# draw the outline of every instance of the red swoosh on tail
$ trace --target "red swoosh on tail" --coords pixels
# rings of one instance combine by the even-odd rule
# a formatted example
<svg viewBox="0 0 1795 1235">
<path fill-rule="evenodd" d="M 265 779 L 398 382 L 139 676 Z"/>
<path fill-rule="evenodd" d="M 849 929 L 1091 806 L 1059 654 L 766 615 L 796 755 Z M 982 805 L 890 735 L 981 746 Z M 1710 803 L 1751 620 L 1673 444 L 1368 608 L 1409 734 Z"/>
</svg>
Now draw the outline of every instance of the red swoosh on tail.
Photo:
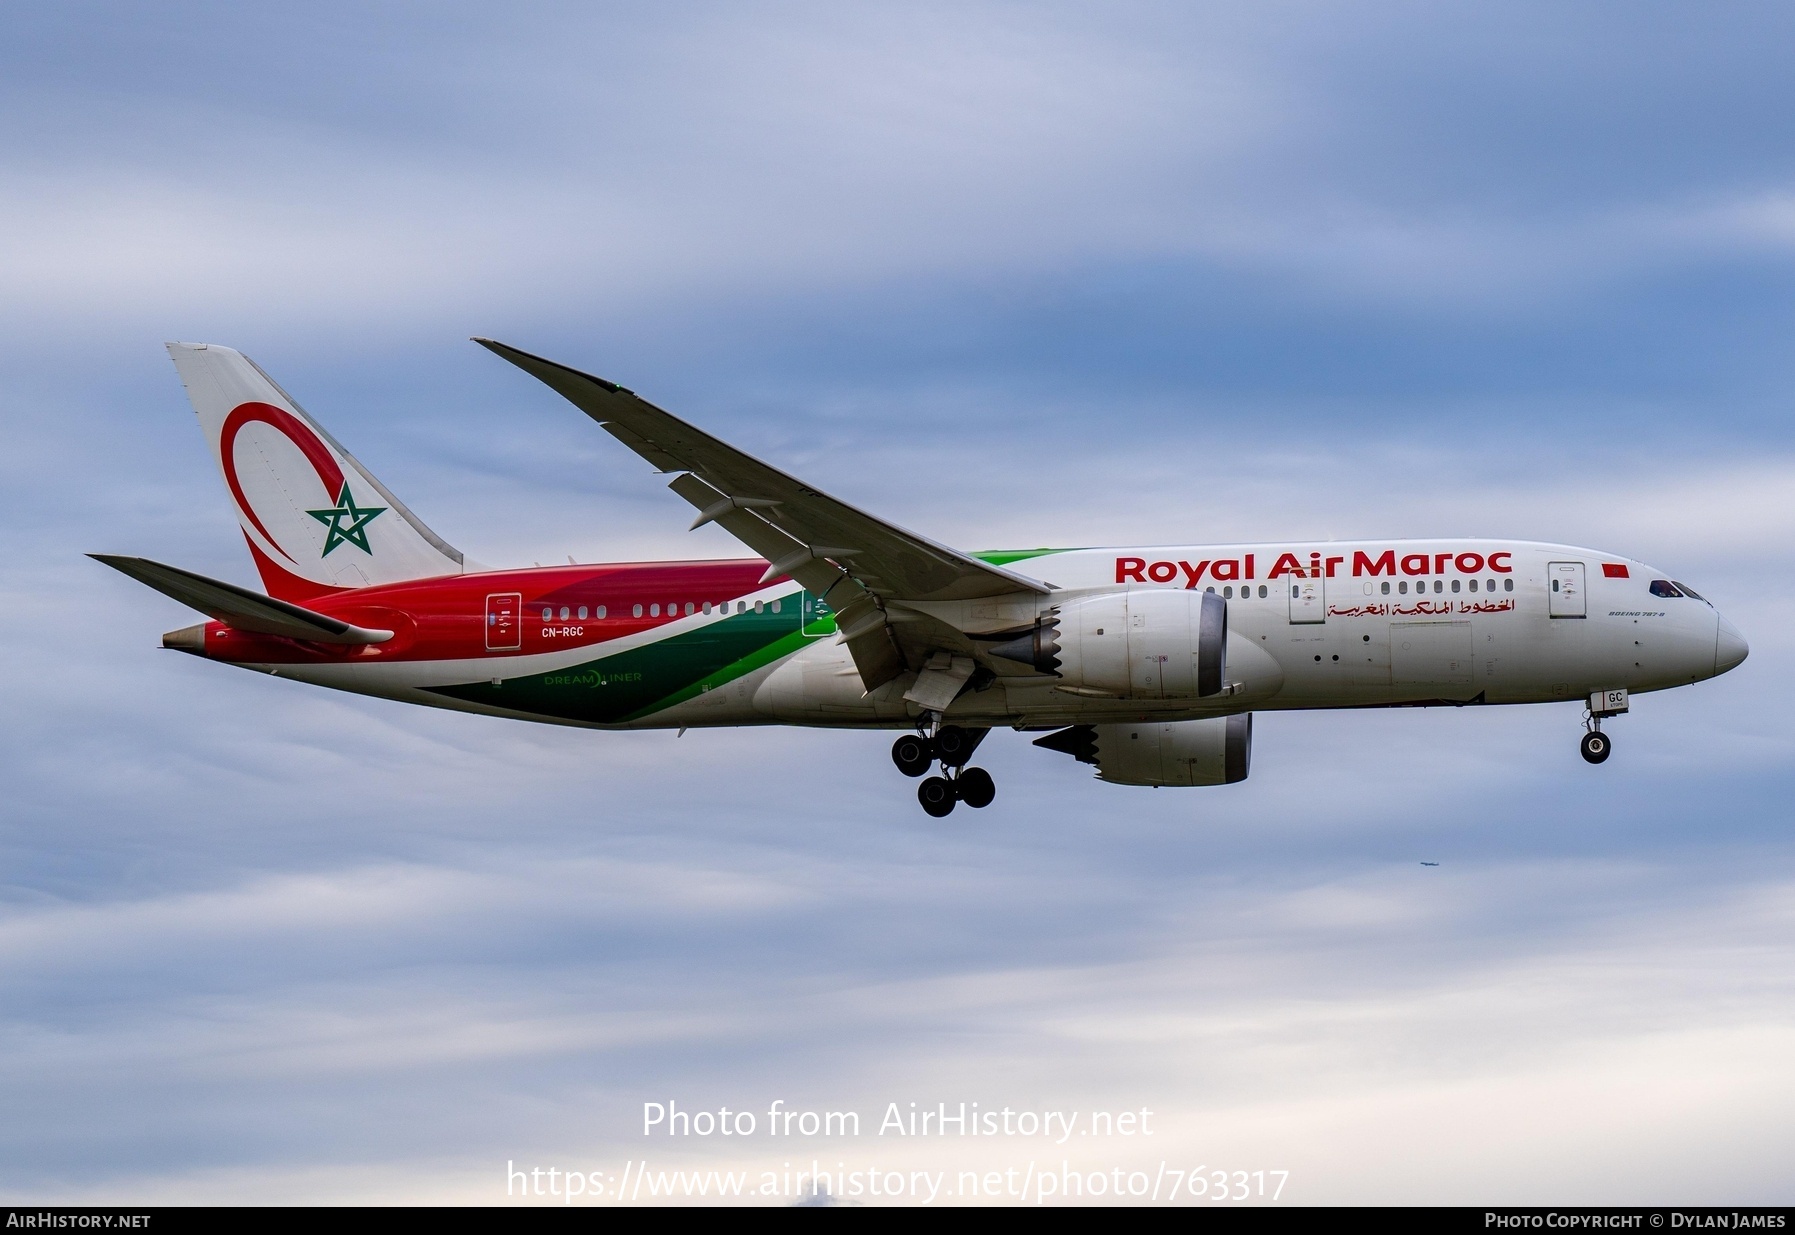
<svg viewBox="0 0 1795 1235">
<path fill-rule="evenodd" d="M 222 468 L 230 491 L 243 514 L 269 544 L 289 560 L 293 560 L 261 522 L 242 489 L 237 474 L 234 456 L 234 440 L 241 429 L 253 422 L 266 423 L 285 435 L 306 456 L 325 488 L 327 499 L 334 501 L 341 492 L 344 480 L 340 466 L 322 441 L 299 419 L 283 409 L 265 403 L 252 401 L 237 405 L 226 418 L 221 431 L 220 454 Z"/>
</svg>

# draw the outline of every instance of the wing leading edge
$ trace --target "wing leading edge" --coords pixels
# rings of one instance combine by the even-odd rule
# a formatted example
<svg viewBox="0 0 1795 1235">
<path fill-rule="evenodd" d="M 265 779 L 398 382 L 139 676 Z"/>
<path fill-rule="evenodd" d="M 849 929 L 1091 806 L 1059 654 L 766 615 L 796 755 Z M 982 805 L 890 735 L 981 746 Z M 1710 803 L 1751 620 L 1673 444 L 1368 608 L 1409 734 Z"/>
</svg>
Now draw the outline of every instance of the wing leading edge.
<svg viewBox="0 0 1795 1235">
<path fill-rule="evenodd" d="M 972 652 L 971 642 L 957 628 L 904 604 L 982 599 L 1020 593 L 1051 594 L 1051 586 L 979 560 L 863 512 L 707 434 L 615 384 L 489 339 L 475 338 L 477 342 L 545 383 L 595 420 L 614 437 L 663 472 L 680 472 L 668 486 L 700 511 L 692 528 L 715 522 L 770 563 L 763 582 L 787 575 L 830 604 L 867 690 L 874 690 L 905 672 L 921 670 L 934 652 Z"/>
</svg>

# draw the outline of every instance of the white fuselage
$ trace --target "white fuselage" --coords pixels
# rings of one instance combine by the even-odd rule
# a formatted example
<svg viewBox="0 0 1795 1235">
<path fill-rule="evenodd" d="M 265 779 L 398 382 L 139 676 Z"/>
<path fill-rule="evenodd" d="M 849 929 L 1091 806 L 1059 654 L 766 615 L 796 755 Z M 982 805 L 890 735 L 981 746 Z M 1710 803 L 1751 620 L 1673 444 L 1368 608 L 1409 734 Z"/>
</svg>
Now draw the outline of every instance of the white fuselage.
<svg viewBox="0 0 1795 1235">
<path fill-rule="evenodd" d="M 1118 590 L 1118 561 L 1143 560 L 1142 583 L 1127 577 L 1121 588 L 1206 589 L 1228 594 L 1229 676 L 1238 689 L 1222 698 L 1199 700 L 1107 700 L 1069 695 L 1037 676 L 1001 676 L 987 689 L 963 695 L 947 712 L 960 724 L 1054 724 L 1129 719 L 1181 719 L 1248 710 L 1341 708 L 1439 703 L 1526 703 L 1574 700 L 1617 686 L 1639 693 L 1688 684 L 1730 669 L 1728 637 L 1742 658 L 1744 645 L 1710 604 L 1687 597 L 1659 598 L 1647 589 L 1665 575 L 1637 561 L 1568 546 L 1509 541 L 1433 540 L 1074 550 L 1022 564 L 1061 589 L 1041 608 Z M 863 694 L 852 660 L 835 640 L 822 640 L 767 670 L 731 698 L 690 702 L 657 719 L 664 723 L 905 724 L 901 689 Z M 1000 628 L 1035 615 L 988 602 L 930 606 L 936 615 L 960 618 L 964 628 Z M 1320 576 L 1267 575 L 1285 553 L 1307 567 L 1319 556 Z M 1553 562 L 1581 566 L 1564 574 L 1556 606 L 1549 576 Z M 1206 569 L 1194 584 L 1188 576 L 1200 563 L 1233 563 L 1219 581 Z M 1564 595 L 1579 572 L 1583 595 Z M 1607 577 L 1603 568 L 1625 567 L 1626 578 Z M 1371 561 L 1354 574 L 1355 552 Z M 1480 557 L 1483 569 L 1458 570 Z M 1242 578 L 1250 555 L 1255 578 Z M 1487 567 L 1493 554 L 1505 569 Z"/>
<path fill-rule="evenodd" d="M 1200 718 L 1245 711 L 1568 701 L 1614 687 L 1641 694 L 1711 678 L 1745 658 L 1745 643 L 1708 602 L 1688 596 L 1656 597 L 1650 585 L 1669 576 L 1635 560 L 1575 547 L 1531 542 L 1454 539 L 1066 550 L 1025 559 L 1014 567 L 1055 586 L 1052 594 L 914 605 L 915 609 L 969 633 L 1014 629 L 1050 613 L 1095 612 L 1150 591 L 1214 591 L 1227 605 L 1227 691 L 1207 698 L 1110 698 L 1068 691 L 1064 681 L 1018 668 L 959 696 L 944 718 L 960 725 L 1034 727 L 1133 720 Z M 907 728 L 919 710 L 903 698 L 913 674 L 867 693 L 846 646 L 833 636 L 807 639 L 796 650 L 718 687 L 608 729 L 782 724 Z M 279 674 L 339 689 L 501 715 L 521 716 L 517 710 L 445 698 L 430 688 L 485 680 L 498 664 L 479 659 L 277 666 Z M 570 648 L 504 661 L 503 673 L 544 672 L 590 661 L 607 646 Z M 1066 638 L 1117 639 L 1119 622 L 1092 628 L 1067 630 Z M 797 604 L 795 584 L 771 583 L 758 596 Z M 713 618 L 683 617 L 676 628 L 696 631 Z"/>
</svg>

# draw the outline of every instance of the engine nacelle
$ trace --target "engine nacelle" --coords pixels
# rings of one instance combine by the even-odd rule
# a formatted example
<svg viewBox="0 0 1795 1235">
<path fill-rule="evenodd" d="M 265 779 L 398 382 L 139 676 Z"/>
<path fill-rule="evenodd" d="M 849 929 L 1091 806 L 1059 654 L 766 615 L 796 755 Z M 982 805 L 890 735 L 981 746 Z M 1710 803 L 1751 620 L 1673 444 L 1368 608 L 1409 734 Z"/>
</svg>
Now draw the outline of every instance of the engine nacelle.
<svg viewBox="0 0 1795 1235">
<path fill-rule="evenodd" d="M 1218 694 L 1226 687 L 1227 604 L 1213 592 L 1163 589 L 1129 589 L 1064 604 L 1055 617 L 1041 623 L 1031 633 L 992 649 L 992 654 L 1031 664 L 1039 671 L 1057 673 L 1065 689 L 1095 697 L 1152 700 L 1200 698 Z"/>
<path fill-rule="evenodd" d="M 1250 712 L 1228 716 L 1189 721 L 1094 725 L 1098 776 L 1107 782 L 1151 786 L 1204 786 L 1241 782 L 1249 774 L 1252 722 Z"/>
<path fill-rule="evenodd" d="M 1034 744 L 1062 752 L 1097 766 L 1099 778 L 1111 783 L 1152 786 L 1183 787 L 1235 783 L 1246 779 L 1249 771 L 1252 725 L 1250 712 L 1188 721 L 1074 726 L 1037 740 Z"/>
</svg>

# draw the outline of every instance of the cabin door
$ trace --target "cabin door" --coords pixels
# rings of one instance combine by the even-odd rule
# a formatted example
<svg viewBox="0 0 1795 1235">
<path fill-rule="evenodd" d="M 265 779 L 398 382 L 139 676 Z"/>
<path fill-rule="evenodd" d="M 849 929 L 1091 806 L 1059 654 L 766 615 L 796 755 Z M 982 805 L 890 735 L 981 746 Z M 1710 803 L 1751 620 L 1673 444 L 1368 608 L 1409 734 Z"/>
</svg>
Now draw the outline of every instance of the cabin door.
<svg viewBox="0 0 1795 1235">
<path fill-rule="evenodd" d="M 814 595 L 808 591 L 800 592 L 802 617 L 801 622 L 801 632 L 804 636 L 814 638 L 837 633 L 833 612 L 823 599 Z"/>
<path fill-rule="evenodd" d="M 1553 618 L 1586 618 L 1585 578 L 1585 564 L 1581 562 L 1560 562 L 1548 563 L 1549 615 Z"/>
<path fill-rule="evenodd" d="M 1315 624 L 1325 622 L 1324 578 L 1300 578 L 1292 576 L 1285 581 L 1288 591 L 1290 624 Z"/>
<path fill-rule="evenodd" d="M 485 643 L 487 650 L 518 650 L 521 646 L 521 593 L 507 593 L 488 595 L 486 602 Z"/>
</svg>

